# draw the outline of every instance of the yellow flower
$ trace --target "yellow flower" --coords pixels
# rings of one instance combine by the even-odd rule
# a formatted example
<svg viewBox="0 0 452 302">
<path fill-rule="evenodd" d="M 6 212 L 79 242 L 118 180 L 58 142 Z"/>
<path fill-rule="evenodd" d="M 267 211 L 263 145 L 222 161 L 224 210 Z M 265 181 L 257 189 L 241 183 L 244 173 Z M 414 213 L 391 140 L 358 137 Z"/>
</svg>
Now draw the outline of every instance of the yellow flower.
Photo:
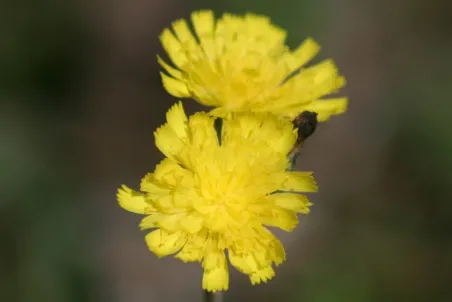
<svg viewBox="0 0 452 302">
<path fill-rule="evenodd" d="M 308 37 L 299 47 L 292 51 L 285 45 L 286 32 L 272 24 L 267 17 L 250 14 L 242 16 L 226 14 L 215 23 L 213 11 L 198 11 L 191 14 L 191 18 L 196 35 L 192 34 L 186 21 L 182 19 L 175 21 L 172 25 L 173 32 L 169 29 L 164 29 L 160 37 L 163 46 L 176 68 L 172 67 L 158 56 L 158 61 L 168 74 L 161 72 L 164 86 L 169 93 L 177 97 L 192 98 L 207 106 L 218 107 L 211 113 L 217 116 L 225 116 L 232 112 L 271 112 L 278 115 L 293 118 L 305 110 L 317 111 L 319 121 L 326 121 L 331 115 L 343 113 L 347 106 L 347 98 L 323 99 L 328 95 L 335 92 L 345 84 L 345 79 L 339 75 L 335 65 L 330 59 L 306 68 L 302 67 L 315 56 L 319 50 L 319 45 Z"/>
<path fill-rule="evenodd" d="M 267 114 L 246 113 L 224 120 L 221 129 L 217 132 L 214 126 L 215 117 L 205 113 L 196 113 L 187 119 L 182 106 L 179 102 L 167 112 L 167 123 L 155 132 L 156 145 L 166 157 L 153 171 L 142 179 L 140 193 L 123 186 L 117 196 L 121 207 L 132 212 L 147 215 L 140 224 L 142 229 L 155 229 L 145 237 L 150 250 L 160 257 L 173 254 L 184 262 L 202 261 L 204 272 L 202 286 L 209 291 L 228 290 L 229 277 L 226 253 L 231 264 L 243 273 L 249 276 L 253 284 L 265 282 L 274 276 L 273 264 L 278 265 L 285 260 L 284 247 L 266 226 L 275 227 L 291 232 L 298 223 L 297 213 L 308 214 L 311 203 L 301 192 L 315 192 L 317 187 L 310 172 L 289 172 L 287 155 L 296 140 L 296 134 L 290 121 Z"/>
</svg>

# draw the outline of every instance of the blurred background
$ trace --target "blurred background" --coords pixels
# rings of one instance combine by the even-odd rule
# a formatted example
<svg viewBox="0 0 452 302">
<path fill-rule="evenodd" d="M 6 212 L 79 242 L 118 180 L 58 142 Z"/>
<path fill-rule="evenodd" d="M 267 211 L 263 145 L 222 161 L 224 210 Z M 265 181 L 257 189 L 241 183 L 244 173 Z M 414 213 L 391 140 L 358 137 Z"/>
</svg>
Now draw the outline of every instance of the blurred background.
<svg viewBox="0 0 452 302">
<path fill-rule="evenodd" d="M 0 16 L 0 301 L 66 302 L 85 301 L 102 302 L 201 301 L 201 270 L 198 264 L 184 264 L 170 257 L 158 260 L 145 246 L 143 234 L 137 227 L 140 217 L 119 209 L 115 196 L 117 188 L 124 183 L 137 188 L 141 179 L 162 158 L 153 142 L 153 132 L 164 120 L 164 113 L 176 101 L 162 89 L 156 55 L 163 52 L 157 38 L 162 29 L 178 18 L 187 18 L 192 10 L 211 7 L 217 14 L 253 12 L 270 16 L 274 23 L 289 30 L 288 44 L 294 47 L 309 35 L 323 45 L 319 59 L 332 57 L 349 82 L 342 94 L 350 97 L 349 112 L 321 125 L 307 144 L 298 163 L 298 169 L 314 171 L 321 191 L 311 196 L 315 205 L 310 215 L 301 217 L 301 224 L 294 233 L 280 235 L 287 249 L 288 261 L 278 268 L 276 277 L 266 285 L 252 287 L 246 277 L 232 270 L 231 288 L 224 301 L 253 301 L 354 302 L 377 301 L 452 301 L 452 137 L 449 123 L 452 112 L 452 2 L 444 0 L 342 0 L 279 0 L 217 1 L 141 0 L 85 1 L 75 0 L 9 1 L 1 2 Z M 189 111 L 200 110 L 193 101 L 185 101 Z"/>
</svg>

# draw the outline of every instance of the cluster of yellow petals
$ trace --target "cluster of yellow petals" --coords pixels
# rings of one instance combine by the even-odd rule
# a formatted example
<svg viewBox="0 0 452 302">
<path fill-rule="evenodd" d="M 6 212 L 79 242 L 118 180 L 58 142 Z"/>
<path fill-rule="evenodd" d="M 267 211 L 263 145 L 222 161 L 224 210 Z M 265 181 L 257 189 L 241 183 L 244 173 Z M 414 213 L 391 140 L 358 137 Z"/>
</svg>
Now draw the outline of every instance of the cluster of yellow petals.
<svg viewBox="0 0 452 302">
<path fill-rule="evenodd" d="M 250 14 L 243 16 L 225 14 L 216 22 L 212 10 L 192 12 L 191 19 L 195 34 L 190 29 L 188 22 L 183 19 L 173 22 L 172 29 L 164 29 L 160 37 L 162 44 L 173 64 L 173 67 L 158 57 L 159 62 L 166 72 L 161 73 L 164 86 L 169 93 L 177 97 L 194 99 L 207 106 L 215 107 L 211 113 L 216 116 L 226 116 L 232 112 L 270 112 L 277 115 L 293 118 L 305 110 L 318 112 L 318 121 L 326 121 L 331 115 L 343 113 L 347 106 L 347 98 L 324 98 L 328 95 L 334 93 L 345 84 L 345 79 L 341 76 L 332 60 L 326 60 L 308 67 L 304 67 L 318 52 L 320 48 L 318 44 L 309 38 L 293 51 L 285 45 L 286 32 L 271 23 L 267 17 Z"/>
<path fill-rule="evenodd" d="M 216 118 L 209 114 L 201 112 L 187 118 L 182 106 L 179 102 L 167 112 L 167 122 L 155 132 L 156 145 L 166 157 L 155 170 L 143 178 L 139 192 L 124 186 L 118 191 L 119 204 L 128 211 L 145 215 L 140 225 L 142 229 L 153 229 L 145 238 L 150 250 L 160 257 L 173 254 L 184 262 L 201 262 L 204 270 L 202 285 L 208 291 L 227 290 L 229 285 L 228 261 L 241 272 L 248 275 L 253 284 L 265 282 L 275 276 L 273 266 L 285 261 L 284 247 L 267 227 L 275 227 L 288 231 L 292 231 L 298 222 L 297 213 L 309 213 L 310 202 L 302 192 L 314 192 L 317 188 L 310 172 L 288 172 L 289 163 L 287 155 L 298 137 L 290 121 L 270 114 L 256 113 L 241 113 L 224 120 L 221 126 L 215 126 Z"/>
</svg>

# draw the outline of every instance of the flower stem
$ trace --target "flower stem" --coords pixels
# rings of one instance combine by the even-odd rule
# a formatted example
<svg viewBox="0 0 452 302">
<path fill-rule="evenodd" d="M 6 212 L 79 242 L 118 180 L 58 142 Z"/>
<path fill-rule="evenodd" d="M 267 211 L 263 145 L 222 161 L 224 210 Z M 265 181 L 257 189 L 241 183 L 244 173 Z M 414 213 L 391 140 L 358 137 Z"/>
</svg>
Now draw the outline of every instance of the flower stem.
<svg viewBox="0 0 452 302">
<path fill-rule="evenodd" d="M 223 292 L 219 291 L 220 292 L 211 293 L 213 292 L 204 291 L 204 293 L 203 302 L 223 302 Z"/>
</svg>

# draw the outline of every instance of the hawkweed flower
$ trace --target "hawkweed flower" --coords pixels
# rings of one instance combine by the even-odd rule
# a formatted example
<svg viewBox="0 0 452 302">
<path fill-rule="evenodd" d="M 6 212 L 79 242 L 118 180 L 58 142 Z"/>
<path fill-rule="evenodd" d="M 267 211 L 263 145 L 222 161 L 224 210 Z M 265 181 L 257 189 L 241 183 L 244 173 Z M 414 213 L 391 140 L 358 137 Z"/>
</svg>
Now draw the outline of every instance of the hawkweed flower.
<svg viewBox="0 0 452 302">
<path fill-rule="evenodd" d="M 217 116 L 226 116 L 232 112 L 270 112 L 293 119 L 301 112 L 305 110 L 317 112 L 319 121 L 326 121 L 331 115 L 343 113 L 346 109 L 347 98 L 324 98 L 345 85 L 345 79 L 339 75 L 335 64 L 329 59 L 308 67 L 303 67 L 318 53 L 320 46 L 310 37 L 294 50 L 290 50 L 285 44 L 286 32 L 270 22 L 269 18 L 252 14 L 241 16 L 226 14 L 216 22 L 212 11 L 197 11 L 190 14 L 195 34 L 191 32 L 187 20 L 181 19 L 172 23 L 172 29 L 165 28 L 159 37 L 173 65 L 172 67 L 158 56 L 158 61 L 166 72 L 161 74 L 165 89 L 174 96 L 182 98 L 192 98 L 202 104 L 215 108 L 211 113 Z"/>
<path fill-rule="evenodd" d="M 202 286 L 205 290 L 213 292 L 229 289 L 228 261 L 241 272 L 249 276 L 252 284 L 266 282 L 275 275 L 273 267 L 285 261 L 285 252 L 283 246 L 267 227 L 276 227 L 286 231 L 292 231 L 298 223 L 297 213 L 307 214 L 311 204 L 302 192 L 315 192 L 317 187 L 310 172 L 292 172 L 287 170 L 290 164 L 287 156 L 297 139 L 297 131 L 287 119 L 283 119 L 271 114 L 245 113 L 223 120 L 221 127 L 215 127 L 215 117 L 203 112 L 187 117 L 182 106 L 179 102 L 167 112 L 167 122 L 155 132 L 156 146 L 166 157 L 157 165 L 154 172 L 147 175 L 142 179 L 140 193 L 125 186 L 119 189 L 117 197 L 121 207 L 135 213 L 146 215 L 140 224 L 141 230 L 154 229 L 144 237 L 149 249 L 160 257 L 175 254 L 175 257 L 185 262 L 201 262 L 204 270 Z"/>
</svg>

